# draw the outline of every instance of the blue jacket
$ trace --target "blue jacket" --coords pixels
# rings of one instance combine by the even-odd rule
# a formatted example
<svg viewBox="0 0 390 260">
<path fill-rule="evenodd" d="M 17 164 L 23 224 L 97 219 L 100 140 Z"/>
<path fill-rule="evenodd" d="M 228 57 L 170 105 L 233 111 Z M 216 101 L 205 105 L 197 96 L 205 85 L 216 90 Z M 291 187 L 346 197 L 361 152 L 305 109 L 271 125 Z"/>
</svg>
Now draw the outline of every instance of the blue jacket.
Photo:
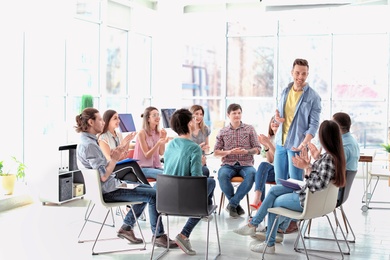
<svg viewBox="0 0 390 260">
<path fill-rule="evenodd" d="M 307 134 L 310 134 L 314 137 L 319 127 L 319 123 L 321 111 L 321 99 L 317 92 L 314 90 L 307 84 L 303 89 L 303 93 L 296 107 L 293 120 L 292 120 L 284 145 L 285 149 L 290 149 L 293 147 L 298 147 L 302 142 Z M 284 117 L 284 109 L 288 95 L 288 94 L 292 87 L 293 83 L 289 83 L 288 87 L 283 90 L 281 94 L 281 98 L 278 107 L 279 112 L 281 117 Z M 282 146 L 282 124 L 281 124 L 276 134 L 275 140 L 276 144 Z"/>
</svg>

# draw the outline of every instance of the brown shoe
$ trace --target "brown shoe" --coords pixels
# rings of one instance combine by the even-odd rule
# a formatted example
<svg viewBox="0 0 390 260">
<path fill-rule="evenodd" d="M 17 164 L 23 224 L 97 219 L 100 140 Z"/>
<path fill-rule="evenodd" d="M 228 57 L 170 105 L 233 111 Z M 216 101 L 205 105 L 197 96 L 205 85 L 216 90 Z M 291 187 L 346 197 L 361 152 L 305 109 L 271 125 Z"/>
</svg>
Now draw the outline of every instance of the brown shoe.
<svg viewBox="0 0 390 260">
<path fill-rule="evenodd" d="M 166 234 L 161 235 L 160 237 L 156 238 L 155 245 L 158 247 L 165 247 L 166 249 L 167 245 L 167 242 L 168 238 Z M 174 241 L 170 239 L 169 240 L 169 248 L 177 248 L 178 246 L 175 241 Z"/>
<path fill-rule="evenodd" d="M 134 231 L 132 230 L 128 230 L 128 231 L 121 228 L 118 232 L 117 235 L 119 238 L 125 239 L 134 244 L 138 244 L 143 243 L 143 240 L 139 238 L 135 237 Z"/>
<path fill-rule="evenodd" d="M 297 231 L 298 231 L 298 223 L 295 221 L 291 221 L 289 225 L 289 226 L 284 233 L 287 234 L 293 233 Z"/>
</svg>

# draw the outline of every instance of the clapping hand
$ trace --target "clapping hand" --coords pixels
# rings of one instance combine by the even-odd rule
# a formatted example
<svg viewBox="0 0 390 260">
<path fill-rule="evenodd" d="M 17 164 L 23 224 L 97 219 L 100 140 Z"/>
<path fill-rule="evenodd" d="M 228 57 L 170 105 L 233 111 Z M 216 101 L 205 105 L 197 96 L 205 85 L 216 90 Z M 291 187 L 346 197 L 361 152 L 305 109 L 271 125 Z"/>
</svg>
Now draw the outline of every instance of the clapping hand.
<svg viewBox="0 0 390 260">
<path fill-rule="evenodd" d="M 112 159 L 118 161 L 123 157 L 124 152 L 126 152 L 124 146 L 121 145 L 117 147 L 116 148 L 111 150 L 110 153 L 111 160 Z"/>
<path fill-rule="evenodd" d="M 321 149 L 317 149 L 317 148 L 314 144 L 310 143 L 308 144 L 308 148 L 310 151 L 311 156 L 316 160 L 319 159 L 322 149 L 322 147 L 319 148 Z"/>
<path fill-rule="evenodd" d="M 133 140 L 137 133 L 138 132 L 131 132 L 127 134 L 125 138 L 123 138 L 122 144 L 127 144 L 132 140 Z"/>
<path fill-rule="evenodd" d="M 307 168 L 310 164 L 310 161 L 311 159 L 308 154 L 308 150 L 306 149 L 302 149 L 300 153 L 298 153 L 293 157 L 292 158 L 293 165 L 298 168 L 303 169 Z"/>
</svg>

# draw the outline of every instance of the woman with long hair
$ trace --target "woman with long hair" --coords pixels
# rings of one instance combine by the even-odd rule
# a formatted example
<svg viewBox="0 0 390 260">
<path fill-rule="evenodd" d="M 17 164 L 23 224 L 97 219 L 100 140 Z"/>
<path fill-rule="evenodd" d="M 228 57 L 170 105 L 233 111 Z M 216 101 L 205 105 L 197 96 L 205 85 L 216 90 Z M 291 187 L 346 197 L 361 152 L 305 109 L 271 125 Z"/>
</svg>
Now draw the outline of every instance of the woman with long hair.
<svg viewBox="0 0 390 260">
<path fill-rule="evenodd" d="M 110 154 L 111 150 L 121 145 L 124 147 L 124 152 L 121 157 L 121 160 L 126 158 L 128 153 L 130 142 L 135 136 L 137 132 L 130 132 L 124 139 L 121 132 L 117 131 L 119 126 L 120 120 L 118 113 L 114 110 L 108 110 L 104 112 L 103 117 L 104 125 L 102 133 L 98 133 L 98 142 L 107 160 L 111 160 Z"/>
<path fill-rule="evenodd" d="M 344 187 L 346 180 L 345 167 L 346 164 L 343 145 L 339 125 L 334 121 L 330 120 L 326 120 L 321 123 L 319 130 L 319 140 L 322 147 L 326 152 L 311 164 L 307 148 L 301 150 L 301 152 L 292 158 L 295 167 L 305 170 L 305 183 L 300 190 L 294 190 L 279 184 L 272 187 L 266 197 L 256 214 L 249 223 L 233 231 L 241 235 L 254 235 L 257 227 L 264 219 L 268 212 L 268 209 L 274 207 L 281 207 L 300 212 L 303 212 L 303 208 L 306 196 L 306 189 L 308 188 L 310 192 L 316 192 L 327 188 L 330 182 L 339 187 Z M 271 228 L 267 228 L 267 230 L 263 232 L 265 241 L 270 238 L 267 246 L 266 242 L 252 243 L 250 249 L 255 252 L 262 252 L 266 246 L 266 253 L 275 253 L 275 240 L 277 229 L 275 228 L 270 234 Z M 271 227 L 275 219 L 276 215 L 272 213 L 268 213 L 268 227 Z M 278 219 L 277 226 L 289 219 L 282 217 Z"/>
<path fill-rule="evenodd" d="M 209 136 L 211 132 L 209 127 L 205 124 L 204 119 L 204 110 L 202 106 L 198 105 L 194 105 L 189 109 L 195 119 L 195 123 L 194 130 L 191 135 L 190 139 L 199 145 L 202 150 L 202 169 L 203 175 L 209 177 L 210 173 L 208 167 L 207 168 L 206 158 L 205 154 L 209 152 Z"/>
<path fill-rule="evenodd" d="M 141 116 L 143 120 L 142 123 L 142 128 L 139 132 L 137 136 L 134 151 L 134 158 L 138 160 L 139 165 L 141 166 L 142 170 L 147 178 L 157 179 L 157 174 L 161 174 L 163 171 L 160 156 L 163 156 L 165 149 L 165 145 L 168 141 L 167 132 L 163 129 L 159 129 L 160 118 L 160 114 L 158 109 L 151 106 L 146 108 L 144 112 Z"/>
</svg>

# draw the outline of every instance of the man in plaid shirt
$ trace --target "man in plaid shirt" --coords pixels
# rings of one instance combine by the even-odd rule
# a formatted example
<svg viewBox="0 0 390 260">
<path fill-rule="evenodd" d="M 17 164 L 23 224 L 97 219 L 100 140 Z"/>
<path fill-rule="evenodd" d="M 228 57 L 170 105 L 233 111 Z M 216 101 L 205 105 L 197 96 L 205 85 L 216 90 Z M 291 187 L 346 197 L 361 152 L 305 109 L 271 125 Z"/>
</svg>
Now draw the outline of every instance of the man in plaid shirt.
<svg viewBox="0 0 390 260">
<path fill-rule="evenodd" d="M 227 115 L 230 121 L 230 125 L 221 129 L 216 138 L 216 143 L 214 149 L 215 156 L 222 157 L 222 162 L 221 167 L 218 172 L 218 179 L 220 187 L 222 191 L 228 199 L 229 203 L 226 209 L 231 217 L 236 218 L 246 213 L 240 205 L 240 202 L 251 189 L 253 185 L 256 169 L 253 167 L 254 163 L 254 159 L 253 155 L 260 153 L 261 149 L 257 134 L 253 126 L 241 122 L 242 112 L 241 105 L 232 103 L 229 106 L 227 110 Z M 243 182 L 238 186 L 236 193 L 234 193 L 234 188 L 230 180 L 235 176 L 240 176 L 244 178 Z"/>
</svg>

